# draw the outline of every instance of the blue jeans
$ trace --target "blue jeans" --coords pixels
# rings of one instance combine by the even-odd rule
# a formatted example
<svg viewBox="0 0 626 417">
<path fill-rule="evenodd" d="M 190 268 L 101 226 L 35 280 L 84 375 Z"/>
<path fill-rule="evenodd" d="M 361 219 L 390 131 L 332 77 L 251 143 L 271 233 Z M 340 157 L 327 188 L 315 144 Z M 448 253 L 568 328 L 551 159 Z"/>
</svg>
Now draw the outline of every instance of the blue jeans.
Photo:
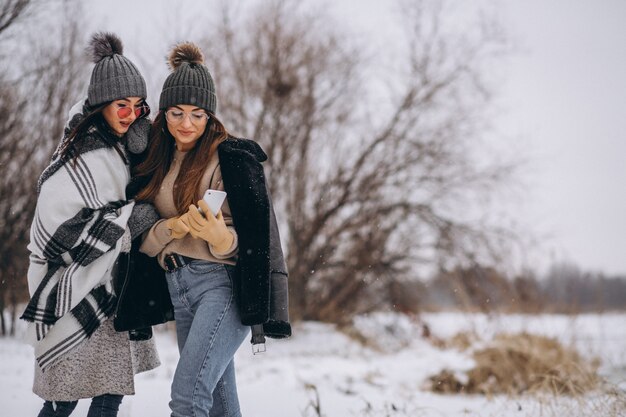
<svg viewBox="0 0 626 417">
<path fill-rule="evenodd" d="M 180 357 L 172 384 L 170 407 L 173 417 L 185 417 L 218 416 L 241 417 L 235 378 L 234 355 L 248 333 L 249 328 L 241 324 L 232 281 L 234 269 L 231 265 L 195 260 L 186 265 L 166 274 L 168 286 L 175 313 L 177 336 Z"/>
<path fill-rule="evenodd" d="M 89 409 L 87 417 L 117 417 L 119 406 L 122 403 L 123 395 L 105 394 L 93 398 Z M 38 417 L 68 417 L 72 413 L 78 402 L 79 401 L 55 401 L 54 404 L 50 401 L 45 401 L 42 409 L 38 415 Z"/>
</svg>

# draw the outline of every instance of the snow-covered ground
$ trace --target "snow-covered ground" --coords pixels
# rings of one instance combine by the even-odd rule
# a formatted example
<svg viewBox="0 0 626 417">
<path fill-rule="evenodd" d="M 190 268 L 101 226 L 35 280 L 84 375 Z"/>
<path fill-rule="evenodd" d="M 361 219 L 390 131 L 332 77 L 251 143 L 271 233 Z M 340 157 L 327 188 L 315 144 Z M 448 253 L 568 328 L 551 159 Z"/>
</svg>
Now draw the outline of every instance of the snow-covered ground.
<svg viewBox="0 0 626 417">
<path fill-rule="evenodd" d="M 531 397 L 514 398 L 498 396 L 492 398 L 464 395 L 438 395 L 425 390 L 425 379 L 445 368 L 463 370 L 473 366 L 467 353 L 451 350 L 440 350 L 420 337 L 421 325 L 403 316 L 387 314 L 379 314 L 357 319 L 356 325 L 361 334 L 373 338 L 367 348 L 329 325 L 311 322 L 295 325 L 293 338 L 286 341 L 269 341 L 266 353 L 253 356 L 247 341 L 238 352 L 236 358 L 239 391 L 243 415 L 247 417 L 311 417 L 321 415 L 326 417 L 381 416 L 572 416 L 601 415 L 609 398 L 592 394 L 582 399 L 559 398 L 539 401 Z M 472 331 L 486 339 L 498 332 L 526 331 L 556 337 L 566 344 L 573 344 L 582 354 L 602 359 L 601 373 L 618 385 L 623 394 L 626 389 L 626 314 L 564 316 L 552 315 L 531 316 L 513 315 L 487 317 L 479 314 L 439 313 L 422 315 L 422 319 L 436 337 L 449 337 L 460 331 Z M 31 392 L 32 376 L 32 349 L 17 339 L 0 338 L 0 417 L 36 417 L 42 401 Z M 178 356 L 174 334 L 161 327 L 155 335 L 163 365 L 156 370 L 136 376 L 136 395 L 124 398 L 119 417 L 168 417 L 169 387 Z M 73 416 L 85 416 L 89 401 L 80 402 Z M 614 407 L 611 416 L 626 416 L 626 410 L 616 411 Z"/>
</svg>

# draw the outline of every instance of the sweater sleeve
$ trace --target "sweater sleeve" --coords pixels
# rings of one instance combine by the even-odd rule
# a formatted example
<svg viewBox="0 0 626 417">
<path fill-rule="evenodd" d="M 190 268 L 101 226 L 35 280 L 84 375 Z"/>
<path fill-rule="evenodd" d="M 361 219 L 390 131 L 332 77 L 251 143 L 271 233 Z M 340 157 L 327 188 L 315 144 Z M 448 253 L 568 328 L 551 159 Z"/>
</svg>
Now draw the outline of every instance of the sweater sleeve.
<svg viewBox="0 0 626 417">
<path fill-rule="evenodd" d="M 171 232 L 166 225 L 166 219 L 161 219 L 154 224 L 148 231 L 144 233 L 144 238 L 139 250 L 149 256 L 153 257 L 158 255 L 173 239 Z"/>
</svg>

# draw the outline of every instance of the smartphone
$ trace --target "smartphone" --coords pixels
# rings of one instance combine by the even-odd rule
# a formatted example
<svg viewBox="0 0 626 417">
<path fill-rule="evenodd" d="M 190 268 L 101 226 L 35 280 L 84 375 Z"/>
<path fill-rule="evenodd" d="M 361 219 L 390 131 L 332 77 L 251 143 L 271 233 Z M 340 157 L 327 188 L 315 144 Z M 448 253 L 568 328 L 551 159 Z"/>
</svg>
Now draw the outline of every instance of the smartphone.
<svg viewBox="0 0 626 417">
<path fill-rule="evenodd" d="M 218 190 L 207 189 L 204 195 L 203 199 L 207 204 L 214 216 L 216 216 L 220 209 L 226 197 L 226 192 Z M 202 213 L 201 207 L 198 207 L 198 210 Z"/>
</svg>

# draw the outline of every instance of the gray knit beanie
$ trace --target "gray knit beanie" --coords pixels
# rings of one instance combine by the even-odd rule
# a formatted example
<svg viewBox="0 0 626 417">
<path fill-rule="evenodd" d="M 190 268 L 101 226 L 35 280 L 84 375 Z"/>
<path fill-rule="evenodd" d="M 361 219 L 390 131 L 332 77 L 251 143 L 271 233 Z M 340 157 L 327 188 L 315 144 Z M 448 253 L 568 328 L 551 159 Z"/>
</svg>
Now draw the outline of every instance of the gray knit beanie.
<svg viewBox="0 0 626 417">
<path fill-rule="evenodd" d="M 123 56 L 123 46 L 121 40 L 114 34 L 101 32 L 93 35 L 88 49 L 95 64 L 91 76 L 88 92 L 88 105 L 93 107 L 103 103 L 128 97 L 134 97 L 147 98 L 146 83 L 136 67 L 129 59 Z"/>
<path fill-rule="evenodd" d="M 172 106 L 182 104 L 193 105 L 206 110 L 211 113 L 215 114 L 217 109 L 217 100 L 214 82 L 204 62 L 203 54 L 195 44 L 188 42 L 176 45 L 168 57 L 168 64 L 172 71 L 165 81 L 160 97 L 159 109 L 164 110 Z"/>
</svg>

